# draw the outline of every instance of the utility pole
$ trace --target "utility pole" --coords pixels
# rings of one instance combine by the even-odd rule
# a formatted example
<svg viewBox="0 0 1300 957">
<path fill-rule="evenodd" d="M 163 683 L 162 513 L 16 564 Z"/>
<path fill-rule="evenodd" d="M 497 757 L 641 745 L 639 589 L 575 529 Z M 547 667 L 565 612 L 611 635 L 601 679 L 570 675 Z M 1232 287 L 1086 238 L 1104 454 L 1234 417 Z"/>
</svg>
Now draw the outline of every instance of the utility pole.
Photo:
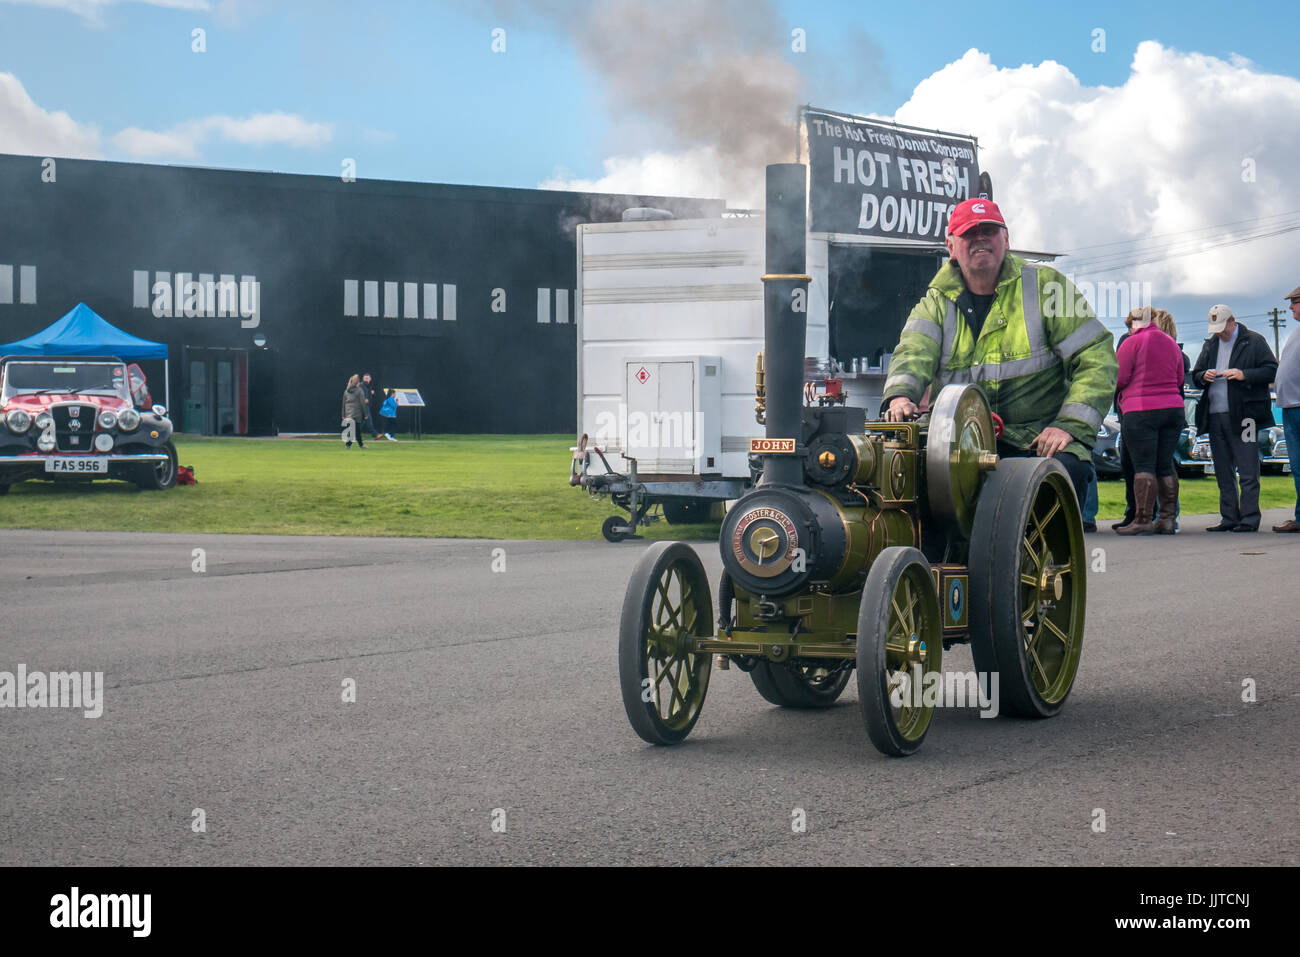
<svg viewBox="0 0 1300 957">
<path fill-rule="evenodd" d="M 1275 340 L 1275 356 L 1280 354 L 1279 334 L 1279 330 L 1286 322 L 1285 318 L 1280 318 L 1281 310 L 1276 306 L 1271 312 L 1272 317 L 1269 321 L 1273 328 Z"/>
</svg>

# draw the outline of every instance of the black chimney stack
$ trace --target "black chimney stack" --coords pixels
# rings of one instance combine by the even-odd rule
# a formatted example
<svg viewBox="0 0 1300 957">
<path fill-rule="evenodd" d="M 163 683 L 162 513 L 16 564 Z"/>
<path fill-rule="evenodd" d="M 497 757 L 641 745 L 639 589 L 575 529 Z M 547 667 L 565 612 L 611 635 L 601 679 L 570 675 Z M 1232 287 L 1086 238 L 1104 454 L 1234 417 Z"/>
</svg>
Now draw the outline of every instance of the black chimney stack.
<svg viewBox="0 0 1300 957">
<path fill-rule="evenodd" d="M 806 166 L 802 164 L 773 164 L 766 167 L 766 273 L 763 277 L 766 387 L 766 438 L 793 440 L 797 447 L 801 436 L 808 291 L 810 277 L 806 275 Z M 798 454 L 766 454 L 761 484 L 803 485 L 803 463 Z"/>
</svg>

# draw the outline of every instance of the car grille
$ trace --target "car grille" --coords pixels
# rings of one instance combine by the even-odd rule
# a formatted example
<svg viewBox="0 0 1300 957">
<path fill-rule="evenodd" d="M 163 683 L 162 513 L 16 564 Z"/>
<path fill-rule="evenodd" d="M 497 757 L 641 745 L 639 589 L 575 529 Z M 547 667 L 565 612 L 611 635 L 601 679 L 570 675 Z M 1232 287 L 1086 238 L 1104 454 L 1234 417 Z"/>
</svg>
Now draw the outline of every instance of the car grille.
<svg viewBox="0 0 1300 957">
<path fill-rule="evenodd" d="M 1191 458 L 1201 460 L 1208 460 L 1212 458 L 1209 443 L 1199 441 L 1195 443 L 1191 452 Z"/>
<path fill-rule="evenodd" d="M 1288 458 L 1289 455 L 1287 441 L 1284 439 L 1277 442 L 1273 448 L 1273 455 L 1278 458 Z"/>
<path fill-rule="evenodd" d="M 92 453 L 98 410 L 96 406 L 88 404 L 53 406 L 50 410 L 55 422 L 57 450 L 64 452 Z M 73 415 L 73 409 L 77 410 L 77 414 Z"/>
</svg>

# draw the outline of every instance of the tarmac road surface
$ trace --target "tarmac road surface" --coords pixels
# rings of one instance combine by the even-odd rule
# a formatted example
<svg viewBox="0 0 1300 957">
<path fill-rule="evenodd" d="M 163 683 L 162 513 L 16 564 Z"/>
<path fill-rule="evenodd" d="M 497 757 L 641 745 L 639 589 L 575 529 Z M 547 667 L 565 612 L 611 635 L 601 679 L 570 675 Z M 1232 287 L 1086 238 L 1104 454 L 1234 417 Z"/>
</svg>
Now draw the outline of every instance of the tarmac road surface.
<svg viewBox="0 0 1300 957">
<path fill-rule="evenodd" d="M 853 864 L 1300 864 L 1300 536 L 1203 534 L 1210 517 L 1184 517 L 1177 537 L 1088 536 L 1089 547 L 1105 549 L 1105 570 L 1090 574 L 1088 622 L 1081 669 L 1068 707 L 1052 720 L 981 719 L 975 709 L 939 711 L 921 752 L 907 759 L 885 759 L 867 741 L 852 681 L 837 706 L 821 712 L 785 712 L 766 703 L 741 671 L 715 672 L 700 722 L 684 745 L 665 749 L 642 744 L 622 713 L 616 658 L 618 617 L 627 579 L 645 544 L 0 531 L 0 672 L 103 671 L 102 716 L 66 709 L 0 708 L 0 864 Z M 947 670 L 973 670 L 968 649 L 958 645 L 944 657 Z M 721 567 L 715 545 L 696 545 L 714 581 Z M 1253 679 L 1256 701 L 1243 702 L 1245 679 Z"/>
</svg>

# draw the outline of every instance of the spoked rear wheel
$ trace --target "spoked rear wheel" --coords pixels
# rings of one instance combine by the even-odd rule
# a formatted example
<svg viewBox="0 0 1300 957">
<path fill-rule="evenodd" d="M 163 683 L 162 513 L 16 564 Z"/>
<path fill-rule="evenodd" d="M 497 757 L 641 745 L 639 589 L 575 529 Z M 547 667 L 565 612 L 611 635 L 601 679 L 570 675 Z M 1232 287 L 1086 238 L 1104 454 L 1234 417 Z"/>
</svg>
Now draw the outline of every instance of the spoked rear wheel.
<svg viewBox="0 0 1300 957">
<path fill-rule="evenodd" d="M 1003 711 L 1022 717 L 1050 717 L 1061 710 L 1072 687 L 1080 661 L 1085 617 L 1087 573 L 1081 514 L 1069 476 L 1059 462 L 1040 458 L 1003 459 L 983 487 L 972 532 L 970 564 L 970 617 L 972 652 L 980 672 L 999 672 Z"/>
<path fill-rule="evenodd" d="M 768 701 L 781 707 L 800 709 L 824 708 L 833 704 L 841 695 L 851 676 L 853 665 L 851 660 L 842 661 L 809 659 L 802 659 L 785 662 L 760 661 L 749 674 L 760 694 Z"/>
<path fill-rule="evenodd" d="M 712 602 L 706 574 L 695 550 L 682 543 L 660 542 L 651 546 L 639 561 L 628 584 L 621 616 L 619 647 L 620 686 L 627 716 L 635 732 L 648 743 L 663 745 L 677 744 L 690 733 L 700 714 L 711 674 L 712 654 L 695 652 L 695 639 L 712 636 Z"/>
<path fill-rule="evenodd" d="M 942 627 L 938 598 L 928 561 L 918 549 L 898 546 L 884 549 L 871 566 L 861 599 L 857 641 L 857 660 L 859 697 L 869 738 L 877 749 L 888 756 L 904 756 L 915 752 L 923 742 L 933 717 L 934 703 L 925 705 L 923 692 L 927 675 L 939 674 L 942 664 Z"/>
</svg>

